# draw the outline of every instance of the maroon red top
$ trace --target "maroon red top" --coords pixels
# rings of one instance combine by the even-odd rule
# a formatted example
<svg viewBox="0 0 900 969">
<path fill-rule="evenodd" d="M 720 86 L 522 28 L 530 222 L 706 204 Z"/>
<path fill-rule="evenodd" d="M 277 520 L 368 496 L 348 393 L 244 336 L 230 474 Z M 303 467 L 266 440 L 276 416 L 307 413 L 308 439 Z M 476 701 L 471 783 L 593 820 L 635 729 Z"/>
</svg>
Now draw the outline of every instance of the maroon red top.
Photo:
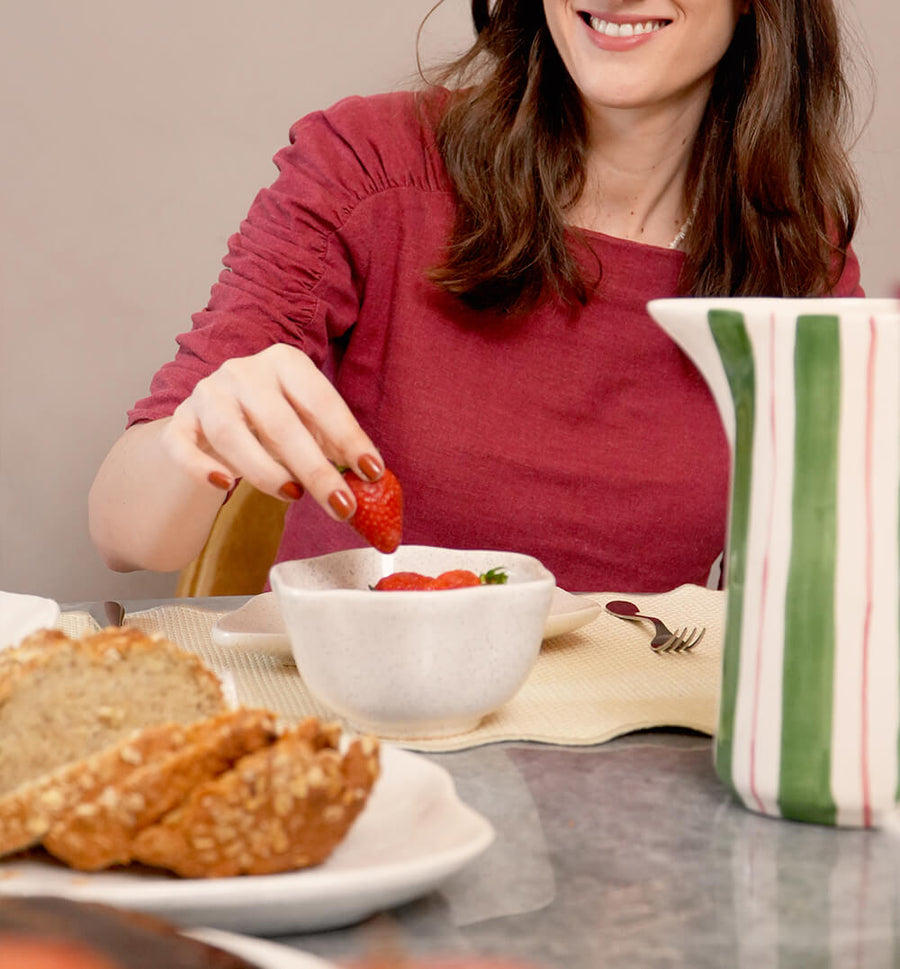
<svg viewBox="0 0 900 969">
<path fill-rule="evenodd" d="M 648 300 L 675 296 L 682 253 L 590 233 L 589 239 L 603 266 L 602 283 L 588 306 L 573 317 L 555 302 L 518 321 L 472 312 L 428 282 L 424 271 L 438 262 L 453 215 L 453 195 L 440 158 L 408 92 L 347 100 L 300 120 L 291 130 L 291 143 L 274 158 L 280 174 L 272 186 L 260 192 L 230 247 L 207 308 L 193 317 L 193 330 L 178 337 L 179 353 L 154 376 L 150 395 L 129 411 L 130 423 L 167 416 L 199 380 L 228 357 L 249 355 L 279 341 L 295 344 L 334 375 L 335 384 L 404 486 L 406 505 L 404 543 L 512 550 L 536 555 L 570 590 L 662 591 L 686 582 L 703 583 L 724 542 L 729 455 L 715 404 L 697 370 L 645 312 Z M 307 496 L 290 508 L 278 559 L 305 557 L 359 544 L 357 533 L 327 517 Z M 835 295 L 858 294 L 859 268 L 852 258 Z"/>
</svg>

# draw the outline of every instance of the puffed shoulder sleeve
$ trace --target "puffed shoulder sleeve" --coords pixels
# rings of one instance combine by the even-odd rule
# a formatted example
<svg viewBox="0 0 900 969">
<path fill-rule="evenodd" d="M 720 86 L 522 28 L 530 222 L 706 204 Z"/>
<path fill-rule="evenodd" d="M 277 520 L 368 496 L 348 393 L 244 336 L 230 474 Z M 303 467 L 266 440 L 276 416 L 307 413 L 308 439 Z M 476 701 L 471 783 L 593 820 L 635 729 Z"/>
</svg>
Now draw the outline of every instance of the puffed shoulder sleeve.
<svg viewBox="0 0 900 969">
<path fill-rule="evenodd" d="M 259 192 L 238 232 L 229 239 L 223 270 L 213 288 L 207 307 L 192 317 L 192 329 L 176 338 L 179 348 L 174 360 L 164 365 L 152 379 L 150 396 L 138 402 L 129 413 L 129 423 L 166 416 L 192 391 L 196 382 L 231 357 L 251 355 L 277 342 L 297 345 L 322 367 L 330 341 L 344 333 L 357 319 L 362 287 L 358 263 L 368 243 L 355 237 L 350 244 L 343 229 L 359 202 L 374 193 L 385 178 L 379 144 L 392 136 L 381 111 L 368 109 L 369 98 L 354 98 L 301 119 L 291 128 L 290 143 L 274 157 L 279 176 L 270 186 Z"/>
</svg>

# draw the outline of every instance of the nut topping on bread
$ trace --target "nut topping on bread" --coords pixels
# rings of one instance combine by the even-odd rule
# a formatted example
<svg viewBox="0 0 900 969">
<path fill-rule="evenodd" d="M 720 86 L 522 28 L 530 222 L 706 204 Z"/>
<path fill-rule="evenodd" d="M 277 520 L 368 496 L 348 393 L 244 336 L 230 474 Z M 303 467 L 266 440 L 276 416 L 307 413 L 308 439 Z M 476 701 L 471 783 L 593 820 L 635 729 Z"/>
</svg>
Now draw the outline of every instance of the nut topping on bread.
<svg viewBox="0 0 900 969">
<path fill-rule="evenodd" d="M 272 742 L 276 736 L 274 715 L 268 711 L 241 709 L 228 712 L 179 730 L 180 741 L 174 749 L 164 752 L 145 763 L 123 770 L 120 778 L 81 800 L 70 812 L 58 818 L 42 839 L 43 846 L 64 863 L 81 870 L 91 871 L 129 862 L 132 839 L 139 830 L 154 822 L 183 801 L 195 786 L 226 771 L 244 755 Z"/>
<path fill-rule="evenodd" d="M 77 805 L 96 796 L 109 785 L 118 782 L 138 766 L 177 750 L 185 741 L 185 724 L 169 723 L 153 726 L 130 734 L 116 744 L 88 757 L 68 764 L 19 787 L 11 793 L 0 799 L 0 856 L 20 851 L 40 842 L 56 821 L 75 809 Z"/>
<path fill-rule="evenodd" d="M 218 877 L 245 874 L 267 874 L 320 864 L 341 841 L 364 806 L 379 773 L 378 745 L 374 738 L 355 739 L 342 756 L 332 744 L 333 728 L 320 728 L 317 720 L 310 719 L 282 735 L 277 742 L 241 759 L 233 769 L 195 788 L 182 805 L 136 835 L 132 857 L 149 865 L 166 868 L 186 877 Z"/>
</svg>

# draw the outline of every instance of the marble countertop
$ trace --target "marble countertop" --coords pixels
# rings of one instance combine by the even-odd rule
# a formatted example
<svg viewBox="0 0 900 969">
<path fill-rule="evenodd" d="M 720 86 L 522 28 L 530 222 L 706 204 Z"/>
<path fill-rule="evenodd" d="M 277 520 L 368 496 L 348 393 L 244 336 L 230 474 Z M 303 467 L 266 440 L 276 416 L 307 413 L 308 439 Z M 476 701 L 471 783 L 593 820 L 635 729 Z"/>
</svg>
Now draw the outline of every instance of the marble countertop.
<svg viewBox="0 0 900 969">
<path fill-rule="evenodd" d="M 367 953 L 386 929 L 410 955 L 478 954 L 517 958 L 547 969 L 647 969 L 803 966 L 897 966 L 900 842 L 893 831 L 841 830 L 758 817 L 735 803 L 713 773 L 711 740 L 695 735 L 648 731 L 595 747 L 578 749 L 516 744 L 429 756 L 451 772 L 461 796 L 495 824 L 498 839 L 486 853 L 431 895 L 363 924 L 342 930 L 290 937 L 281 941 L 335 962 Z"/>
</svg>

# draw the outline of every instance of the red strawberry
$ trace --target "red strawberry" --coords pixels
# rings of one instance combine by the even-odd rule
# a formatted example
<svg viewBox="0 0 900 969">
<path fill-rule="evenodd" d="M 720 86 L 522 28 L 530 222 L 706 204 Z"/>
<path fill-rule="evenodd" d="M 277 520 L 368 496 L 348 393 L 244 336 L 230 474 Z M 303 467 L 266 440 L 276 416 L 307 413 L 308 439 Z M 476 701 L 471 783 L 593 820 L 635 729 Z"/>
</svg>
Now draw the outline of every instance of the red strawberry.
<svg viewBox="0 0 900 969">
<path fill-rule="evenodd" d="M 481 580 L 478 575 L 471 571 L 462 569 L 457 569 L 444 572 L 431 581 L 428 588 L 434 590 L 458 588 L 473 586 L 477 586 L 481 584 Z"/>
<path fill-rule="evenodd" d="M 401 485 L 391 470 L 386 470 L 381 478 L 373 482 L 362 479 L 351 470 L 345 470 L 343 477 L 354 494 L 357 502 L 357 510 L 349 520 L 349 524 L 370 544 L 383 553 L 391 553 L 399 546 L 402 536 L 403 501 Z"/>
<path fill-rule="evenodd" d="M 414 572 L 403 571 L 393 573 L 381 579 L 371 588 L 377 591 L 403 591 L 442 590 L 477 586 L 487 584 L 504 584 L 509 576 L 503 568 L 494 568 L 480 576 L 469 570 L 458 569 L 446 571 L 434 578 Z"/>
<path fill-rule="evenodd" d="M 432 578 L 419 573 L 406 571 L 399 571 L 382 578 L 371 588 L 377 591 L 409 591 L 426 589 L 431 588 Z"/>
</svg>

